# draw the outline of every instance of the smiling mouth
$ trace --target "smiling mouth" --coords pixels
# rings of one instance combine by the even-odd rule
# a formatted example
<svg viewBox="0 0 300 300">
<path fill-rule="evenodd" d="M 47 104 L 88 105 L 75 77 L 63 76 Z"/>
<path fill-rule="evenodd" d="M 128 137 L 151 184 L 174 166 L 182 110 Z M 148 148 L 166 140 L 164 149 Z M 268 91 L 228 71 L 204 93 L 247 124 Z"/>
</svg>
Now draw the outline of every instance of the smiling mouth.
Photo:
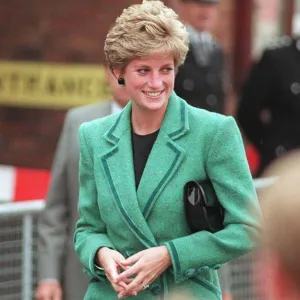
<svg viewBox="0 0 300 300">
<path fill-rule="evenodd" d="M 163 92 L 164 91 L 151 92 L 143 91 L 143 93 L 150 97 L 155 98 L 160 96 Z"/>
</svg>

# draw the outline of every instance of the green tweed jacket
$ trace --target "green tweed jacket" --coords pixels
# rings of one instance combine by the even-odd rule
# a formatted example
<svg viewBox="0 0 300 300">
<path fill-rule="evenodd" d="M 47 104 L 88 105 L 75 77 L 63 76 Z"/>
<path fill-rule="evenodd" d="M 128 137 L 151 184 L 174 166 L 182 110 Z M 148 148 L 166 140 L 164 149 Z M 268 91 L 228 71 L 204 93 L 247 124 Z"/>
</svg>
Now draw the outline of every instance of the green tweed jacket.
<svg viewBox="0 0 300 300">
<path fill-rule="evenodd" d="M 166 244 L 171 256 L 172 266 L 167 270 L 145 291 L 132 298 L 137 300 L 158 299 L 166 299 L 167 294 L 176 290 L 187 292 L 201 300 L 221 300 L 221 293 L 216 270 L 224 263 L 249 251 L 255 246 L 259 233 L 260 210 L 244 151 L 242 140 L 234 119 L 192 107 L 172 92 L 159 134 L 150 154 L 137 191 L 136 192 L 131 139 L 131 102 L 120 113 L 82 124 L 79 131 L 80 143 L 80 175 L 79 218 L 74 238 L 75 248 L 79 258 L 84 266 L 84 271 L 92 276 L 85 298 L 87 300 L 116 300 L 117 296 L 102 272 L 95 269 L 94 258 L 98 249 L 105 246 L 116 249 L 126 257 L 144 249 Z M 191 234 L 184 217 L 183 186 L 188 180 L 202 181 L 208 178 L 211 180 L 219 199 L 225 210 L 225 229 L 213 234 L 206 231 Z"/>
</svg>

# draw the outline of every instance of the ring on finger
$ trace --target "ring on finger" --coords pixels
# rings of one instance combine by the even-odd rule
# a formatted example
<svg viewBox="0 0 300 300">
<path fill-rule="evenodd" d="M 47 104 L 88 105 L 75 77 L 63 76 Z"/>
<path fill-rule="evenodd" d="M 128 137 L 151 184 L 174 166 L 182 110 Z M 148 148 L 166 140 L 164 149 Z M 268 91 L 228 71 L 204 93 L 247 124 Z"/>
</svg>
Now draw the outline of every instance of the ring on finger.
<svg viewBox="0 0 300 300">
<path fill-rule="evenodd" d="M 146 284 L 142 283 L 143 289 L 144 290 L 148 289 L 149 288 L 149 284 Z"/>
</svg>

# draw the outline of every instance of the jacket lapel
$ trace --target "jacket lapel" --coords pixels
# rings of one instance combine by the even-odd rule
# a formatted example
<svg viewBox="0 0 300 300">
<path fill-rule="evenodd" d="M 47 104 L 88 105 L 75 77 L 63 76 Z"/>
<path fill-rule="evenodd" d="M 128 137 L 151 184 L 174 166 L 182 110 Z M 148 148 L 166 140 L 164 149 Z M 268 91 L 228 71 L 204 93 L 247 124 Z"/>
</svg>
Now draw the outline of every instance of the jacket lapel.
<svg viewBox="0 0 300 300">
<path fill-rule="evenodd" d="M 137 197 L 142 212 L 145 219 L 147 219 L 152 209 L 160 194 L 176 172 L 183 161 L 185 157 L 185 151 L 178 145 L 177 140 L 186 134 L 189 130 L 187 108 L 185 102 L 183 101 L 173 93 L 169 100 L 167 111 L 162 125 L 159 134 L 150 154 L 140 182 L 137 193 Z"/>
<path fill-rule="evenodd" d="M 135 186 L 135 178 L 133 162 L 131 135 L 131 102 L 125 107 L 118 118 L 112 125 L 109 130 L 105 133 L 104 137 L 112 146 L 100 156 L 105 175 L 111 190 L 115 204 L 122 218 L 133 233 L 143 245 L 147 248 L 153 247 L 157 245 L 154 237 L 148 225 L 146 220 L 160 194 L 177 170 L 184 159 L 185 155 L 184 150 L 177 144 L 176 140 L 180 138 L 189 131 L 187 110 L 186 103 L 182 100 L 174 93 L 172 93 L 160 132 L 150 154 L 141 179 L 137 193 Z"/>
<path fill-rule="evenodd" d="M 115 203 L 120 215 L 133 233 L 146 248 L 156 246 L 156 242 L 143 216 L 138 203 L 135 185 L 135 178 L 133 164 L 130 118 L 131 118 L 131 103 L 129 103 L 121 113 L 119 117 L 112 125 L 109 130 L 105 133 L 104 137 L 112 146 L 109 150 L 101 154 L 101 160 L 104 171 L 113 196 L 113 200 Z"/>
</svg>

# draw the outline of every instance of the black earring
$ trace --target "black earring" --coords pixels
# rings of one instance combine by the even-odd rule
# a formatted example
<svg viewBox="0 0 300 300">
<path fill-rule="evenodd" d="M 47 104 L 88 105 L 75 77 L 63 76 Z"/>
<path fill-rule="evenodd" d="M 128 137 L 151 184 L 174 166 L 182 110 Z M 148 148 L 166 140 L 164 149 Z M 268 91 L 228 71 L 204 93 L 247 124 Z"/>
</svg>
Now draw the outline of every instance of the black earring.
<svg viewBox="0 0 300 300">
<path fill-rule="evenodd" d="M 120 77 L 118 79 L 118 84 L 121 86 L 125 86 L 125 82 L 124 78 Z"/>
</svg>

